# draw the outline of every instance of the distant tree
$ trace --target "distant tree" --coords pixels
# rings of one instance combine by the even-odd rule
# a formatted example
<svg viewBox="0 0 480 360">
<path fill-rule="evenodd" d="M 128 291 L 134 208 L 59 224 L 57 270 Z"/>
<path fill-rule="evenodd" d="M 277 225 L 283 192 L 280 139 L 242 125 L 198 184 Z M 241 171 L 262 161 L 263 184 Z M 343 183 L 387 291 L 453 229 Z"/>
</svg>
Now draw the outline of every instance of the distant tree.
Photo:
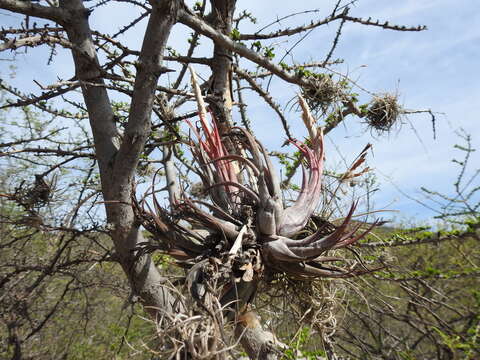
<svg viewBox="0 0 480 360">
<path fill-rule="evenodd" d="M 339 61 L 332 57 L 346 22 L 399 31 L 421 31 L 424 27 L 407 27 L 349 15 L 351 2 L 336 1 L 327 17 L 294 27 L 282 28 L 280 19 L 271 24 L 276 30 L 241 33 L 241 23 L 255 20 L 251 12 L 236 12 L 236 2 L 214 0 L 189 6 L 178 0 L 150 1 L 83 1 L 79 0 L 41 1 L 0 0 L 0 8 L 26 17 L 14 28 L 2 29 L 0 50 L 20 51 L 29 47 L 50 47 L 52 58 L 59 46 L 71 50 L 76 73 L 51 85 L 40 85 L 41 94 L 27 94 L 3 81 L 0 85 L 9 95 L 1 108 L 24 108 L 31 105 L 45 114 L 39 122 L 33 118 L 21 132 L 14 132 L 15 123 L 6 126 L 11 138 L 1 142 L 2 157 L 43 168 L 27 180 L 5 190 L 3 197 L 37 220 L 34 226 L 50 236 L 80 236 L 83 232 L 108 234 L 114 249 L 96 262 L 109 257 L 120 264 L 128 278 L 134 299 L 140 300 L 160 333 L 157 346 L 151 349 L 161 356 L 226 359 L 239 340 L 251 359 L 277 359 L 281 345 L 269 331 L 264 330 L 257 315 L 248 309 L 255 296 L 274 305 L 280 295 L 293 310 L 282 317 L 316 323 L 321 331 L 330 327 L 324 293 L 318 277 L 346 278 L 371 271 L 361 261 L 324 254 L 331 249 L 348 247 L 366 235 L 375 225 L 349 224 L 358 203 L 349 206 L 340 222 L 328 222 L 327 217 L 339 197 L 334 187 L 330 196 L 322 179 L 324 155 L 323 136 L 349 116 L 361 118 L 377 131 L 390 130 L 404 113 L 393 95 L 379 95 L 361 106 L 349 78 L 332 70 Z M 259 96 L 278 115 L 289 143 L 298 151 L 293 155 L 268 152 L 252 134 L 245 99 L 248 90 Z M 303 64 L 285 60 L 275 61 L 275 41 L 329 25 L 338 23 L 338 30 L 326 55 L 319 61 Z M 308 133 L 304 143 L 293 138 L 281 107 L 268 92 L 269 79 L 298 86 L 301 115 Z M 129 24 L 118 24 L 120 30 L 113 36 L 90 29 L 89 16 L 100 6 L 111 6 L 113 22 L 116 2 L 126 2 L 140 14 Z M 180 54 L 166 44 L 174 28 L 181 24 L 193 31 L 186 54 Z M 143 18 L 149 18 L 140 51 L 118 41 L 120 35 L 133 30 Z M 368 171 L 362 168 L 369 145 L 344 173 L 335 177 L 344 184 Z M 154 251 L 164 254 L 160 261 L 174 262 L 186 270 L 179 276 L 169 278 L 151 258 Z M 40 211 L 46 203 L 62 197 L 62 191 L 76 202 L 52 209 L 48 217 Z M 193 56 L 201 40 L 213 44 L 213 54 L 207 58 Z M 288 168 L 282 183 L 270 157 L 275 156 Z M 293 174 L 300 167 L 304 168 L 301 188 L 292 185 Z M 328 331 L 322 332 L 325 350 L 333 357 Z M 197 83 L 194 67 L 204 67 L 204 82 Z M 232 112 L 237 108 L 242 128 L 234 126 Z M 142 181 L 151 184 L 142 197 L 138 183 Z M 106 218 L 97 212 L 100 195 L 105 208 Z M 283 191 L 300 190 L 294 202 Z M 160 198 L 160 191 L 168 192 L 168 204 Z M 323 216 L 314 215 L 323 200 Z M 191 101 L 197 108 L 185 114 Z M 55 173 L 57 188 L 49 183 Z M 175 69 L 175 79 L 165 77 Z M 83 101 L 74 96 L 81 89 Z M 142 226 L 151 234 L 145 239 Z M 37 269 L 46 277 L 48 269 Z M 191 80 L 185 77 L 190 66 Z"/>
</svg>

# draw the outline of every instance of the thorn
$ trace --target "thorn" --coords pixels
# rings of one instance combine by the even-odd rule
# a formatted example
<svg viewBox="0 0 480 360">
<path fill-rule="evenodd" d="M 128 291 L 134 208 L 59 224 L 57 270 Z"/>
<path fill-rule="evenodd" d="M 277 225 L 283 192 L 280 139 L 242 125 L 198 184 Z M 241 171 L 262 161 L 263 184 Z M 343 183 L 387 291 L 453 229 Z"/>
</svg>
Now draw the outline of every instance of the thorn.
<svg viewBox="0 0 480 360">
<path fill-rule="evenodd" d="M 85 8 L 83 16 L 84 14 L 85 18 L 89 18 L 89 17 L 93 11 L 93 9 L 86 9 Z"/>
<path fill-rule="evenodd" d="M 158 70 L 157 70 L 159 74 L 161 74 L 170 72 L 174 72 L 177 70 L 170 69 L 166 67 L 161 65 Z"/>
</svg>

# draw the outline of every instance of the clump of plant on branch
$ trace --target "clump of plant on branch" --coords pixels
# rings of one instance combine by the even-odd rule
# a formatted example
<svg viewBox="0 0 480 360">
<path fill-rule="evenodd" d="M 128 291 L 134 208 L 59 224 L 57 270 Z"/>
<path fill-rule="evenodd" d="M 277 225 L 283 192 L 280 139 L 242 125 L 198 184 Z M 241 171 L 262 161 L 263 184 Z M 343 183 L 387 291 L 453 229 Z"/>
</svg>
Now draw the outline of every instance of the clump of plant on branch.
<svg viewBox="0 0 480 360">
<path fill-rule="evenodd" d="M 346 97 L 341 84 L 335 82 L 332 75 L 318 74 L 313 74 L 316 75 L 312 77 L 311 86 L 302 88 L 302 94 L 310 108 L 315 113 L 321 115 L 327 114 L 331 107 Z"/>
<path fill-rule="evenodd" d="M 304 290 L 306 282 L 321 278 L 346 278 L 370 272 L 362 263 L 326 254 L 331 250 L 347 247 L 357 242 L 375 227 L 376 222 L 361 230 L 361 224 L 352 226 L 350 222 L 357 206 L 356 201 L 351 205 L 345 218 L 338 225 L 312 218 L 322 198 L 322 175 L 325 155 L 322 129 L 316 126 L 303 97 L 299 96 L 299 101 L 303 111 L 303 120 L 309 134 L 309 140 L 305 143 L 296 140 L 291 142 L 302 154 L 302 184 L 297 198 L 290 203 L 284 199 L 279 178 L 268 153 L 260 142 L 248 130 L 238 127 L 232 127 L 227 135 L 221 136 L 214 118 L 209 123 L 202 97 L 193 73 L 192 81 L 198 105 L 199 125 L 189 124 L 194 136 L 187 142 L 192 154 L 195 171 L 200 178 L 210 201 L 192 199 L 184 192 L 167 184 L 164 189 L 170 192 L 170 205 L 168 209 L 161 205 L 154 185 L 151 192 L 152 209 L 145 196 L 141 201 L 134 200 L 136 213 L 143 226 L 153 234 L 156 248 L 175 259 L 177 264 L 186 269 L 185 283 L 189 292 L 198 305 L 210 315 L 215 325 L 210 330 L 223 328 L 225 321 L 232 319 L 246 309 L 246 305 L 252 302 L 260 282 L 265 282 L 267 287 L 276 287 L 279 277 L 300 280 L 288 282 L 293 292 L 303 292 L 302 303 L 318 303 L 314 292 Z M 193 321 L 192 326 L 199 330 L 204 328 Z M 215 351 L 214 343 L 210 351 Z M 191 332 L 184 329 L 183 334 Z"/>
<path fill-rule="evenodd" d="M 402 110 L 398 102 L 397 96 L 389 93 L 376 96 L 374 98 L 368 107 L 365 119 L 367 124 L 378 133 L 388 132 L 392 130 L 393 127 L 399 124 L 400 117 L 402 113 Z"/>
</svg>

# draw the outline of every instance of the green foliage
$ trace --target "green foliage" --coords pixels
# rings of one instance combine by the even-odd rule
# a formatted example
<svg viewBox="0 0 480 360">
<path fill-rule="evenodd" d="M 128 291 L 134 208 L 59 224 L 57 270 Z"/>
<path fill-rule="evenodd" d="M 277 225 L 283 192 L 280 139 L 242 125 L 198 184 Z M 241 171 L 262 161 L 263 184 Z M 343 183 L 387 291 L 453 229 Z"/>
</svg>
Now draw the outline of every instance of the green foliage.
<svg viewBox="0 0 480 360">
<path fill-rule="evenodd" d="M 320 80 L 326 76 L 331 77 L 331 75 L 327 75 L 322 73 L 315 72 L 308 69 L 303 66 L 299 66 L 295 68 L 295 72 L 296 76 L 301 77 L 306 77 L 315 79 Z"/>
<path fill-rule="evenodd" d="M 337 333 L 343 348 L 360 359 L 384 358 L 395 359 L 413 359 L 436 358 L 443 355 L 447 358 L 474 359 L 480 357 L 479 323 L 480 309 L 479 294 L 477 289 L 480 272 L 480 252 L 477 235 L 467 226 L 460 225 L 458 229 L 431 231 L 429 227 L 418 227 L 377 232 L 370 240 L 377 241 L 380 236 L 386 245 L 372 249 L 371 254 L 372 258 L 384 258 L 388 266 L 369 279 L 365 287 L 365 281 L 356 282 L 356 289 L 362 289 L 362 298 L 358 297 L 350 298 L 341 332 Z M 403 339 L 395 347 L 389 346 L 396 343 L 396 339 Z M 472 221 L 474 228 L 477 221 Z"/>
<path fill-rule="evenodd" d="M 90 253 L 102 250 L 92 245 L 90 238 L 77 237 L 69 249 L 71 254 L 76 254 L 77 258 L 63 259 L 64 255 L 60 253 L 61 259 L 53 268 L 47 268 L 44 264 L 52 264 L 60 249 L 64 244 L 61 239 L 37 232 L 28 227 L 20 227 L 13 230 L 5 226 L 0 228 L 0 244 L 3 250 L 0 256 L 0 277 L 3 289 L 10 289 L 0 300 L 1 313 L 0 320 L 0 358 L 12 358 L 15 348 L 8 340 L 14 331 L 15 336 L 22 341 L 22 356 L 41 359 L 56 358 L 63 354 L 67 354 L 69 359 L 130 359 L 134 352 L 131 347 L 141 350 L 135 358 L 139 359 L 148 358 L 143 344 L 155 347 L 153 325 L 144 320 L 146 316 L 140 306 L 126 308 L 125 303 L 129 290 L 121 268 L 113 263 L 98 264 L 83 257 Z M 12 218 L 12 211 L 18 212 L 18 216 L 23 216 L 18 209 L 8 207 L 1 207 L 2 218 L 8 214 Z M 103 242 L 102 235 L 97 234 L 97 241 Z M 6 248 L 7 242 L 15 244 Z"/>
<path fill-rule="evenodd" d="M 270 60 L 271 60 L 275 57 L 275 53 L 274 52 L 275 48 L 272 46 L 265 46 L 263 55 L 269 59 Z"/>
<path fill-rule="evenodd" d="M 282 359 L 286 359 L 293 360 L 300 358 L 308 360 L 316 360 L 322 358 L 326 355 L 324 350 L 311 350 L 311 344 L 308 344 L 312 341 L 311 330 L 309 327 L 302 327 L 298 332 L 294 340 L 289 344 L 288 348 L 283 351 L 283 355 Z"/>
<path fill-rule="evenodd" d="M 240 39 L 240 35 L 241 35 L 238 29 L 237 30 L 236 28 L 231 31 L 230 36 L 232 40 L 239 41 Z"/>
<path fill-rule="evenodd" d="M 53 200 L 59 205 L 49 204 L 44 207 L 28 211 L 10 198 L 14 192 L 10 180 L 17 179 L 15 185 L 39 172 L 39 168 L 19 160 L 5 169 L 0 178 L 0 194 L 8 194 L 0 199 L 0 293 L 0 359 L 10 359 L 17 356 L 15 342 L 19 342 L 22 358 L 43 359 L 65 358 L 72 359 L 130 359 L 135 352 L 127 344 L 141 350 L 135 359 L 149 358 L 142 343 L 154 346 L 152 325 L 144 320 L 145 315 L 139 306 L 128 306 L 129 287 L 122 270 L 118 264 L 106 260 L 111 242 L 103 233 L 89 230 L 87 221 L 80 230 L 62 232 L 56 229 L 47 227 L 51 211 L 57 219 L 61 219 L 63 204 L 58 196 Z M 31 130 L 38 136 L 52 132 L 51 128 L 36 125 L 38 113 L 26 108 L 22 115 L 30 118 Z M 91 177 L 82 177 L 78 183 L 94 188 L 99 181 Z M 37 216 L 41 223 L 31 223 Z M 63 196 L 69 195 L 65 190 Z M 121 110 L 122 104 L 117 105 Z M 19 123 L 23 121 L 19 116 Z"/>
<path fill-rule="evenodd" d="M 360 109 L 362 115 L 367 115 L 368 113 L 368 111 L 369 103 L 365 103 L 367 104 L 363 104 L 359 105 L 359 109 Z"/>
<path fill-rule="evenodd" d="M 196 1 L 193 7 L 193 10 L 197 12 L 199 12 L 202 8 L 202 2 L 200 1 Z"/>
</svg>

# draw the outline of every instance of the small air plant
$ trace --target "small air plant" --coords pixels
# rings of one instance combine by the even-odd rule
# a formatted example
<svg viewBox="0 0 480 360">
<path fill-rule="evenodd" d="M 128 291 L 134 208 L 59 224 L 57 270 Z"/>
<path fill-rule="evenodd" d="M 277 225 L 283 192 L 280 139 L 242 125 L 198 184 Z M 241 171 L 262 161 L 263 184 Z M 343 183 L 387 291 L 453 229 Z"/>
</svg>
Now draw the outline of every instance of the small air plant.
<svg viewBox="0 0 480 360">
<path fill-rule="evenodd" d="M 153 211 L 146 201 L 134 202 L 136 213 L 143 226 L 152 233 L 162 251 L 177 260 L 179 264 L 187 269 L 187 282 L 191 295 L 199 301 L 205 301 L 209 293 L 215 292 L 223 306 L 234 304 L 236 308 L 252 300 L 259 282 L 279 273 L 294 278 L 305 280 L 323 277 L 338 278 L 351 277 L 367 272 L 366 268 L 336 266 L 344 259 L 324 255 L 327 251 L 352 245 L 367 234 L 376 224 L 371 225 L 368 229 L 360 231 L 360 225 L 349 226 L 358 203 L 353 203 L 344 219 L 339 226 L 320 226 L 306 237 L 301 235 L 312 217 L 321 200 L 324 157 L 324 142 L 322 129 L 317 127 L 305 100 L 299 94 L 299 102 L 303 112 L 304 123 L 309 133 L 309 142 L 291 141 L 303 156 L 301 189 L 295 201 L 287 206 L 284 200 L 278 175 L 267 152 L 260 142 L 248 130 L 234 126 L 222 138 L 214 120 L 208 123 L 206 109 L 193 71 L 192 82 L 198 106 L 200 120 L 198 126 L 189 125 L 195 138 L 189 141 L 194 164 L 209 200 L 195 200 L 182 193 L 170 203 L 170 209 L 162 208 L 153 194 Z M 212 289 L 211 283 L 216 283 L 216 291 Z M 228 151 L 225 141 L 228 137 Z"/>
<path fill-rule="evenodd" d="M 321 76 L 311 79 L 311 86 L 307 88 L 302 89 L 302 95 L 310 108 L 314 113 L 323 115 L 327 113 L 330 106 L 340 99 L 342 95 L 342 89 L 340 85 L 336 83 L 330 75 L 321 74 Z"/>
<path fill-rule="evenodd" d="M 366 121 L 368 125 L 379 133 L 387 132 L 391 131 L 395 124 L 398 124 L 402 110 L 398 102 L 397 96 L 392 94 L 383 94 L 383 95 L 375 97 L 369 106 L 366 117 Z"/>
</svg>

